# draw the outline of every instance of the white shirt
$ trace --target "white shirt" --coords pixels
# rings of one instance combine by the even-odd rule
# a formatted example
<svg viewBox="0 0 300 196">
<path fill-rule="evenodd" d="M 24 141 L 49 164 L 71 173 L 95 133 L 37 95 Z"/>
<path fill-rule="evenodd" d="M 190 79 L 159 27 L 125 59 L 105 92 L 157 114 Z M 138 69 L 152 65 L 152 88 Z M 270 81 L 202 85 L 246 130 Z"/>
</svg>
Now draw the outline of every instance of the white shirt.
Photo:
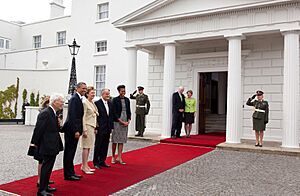
<svg viewBox="0 0 300 196">
<path fill-rule="evenodd" d="M 101 97 L 102 100 L 106 109 L 107 115 L 109 115 L 109 107 L 107 101 L 105 100 Z"/>
<path fill-rule="evenodd" d="M 54 108 L 50 105 L 49 106 L 53 111 L 56 117 L 56 112 Z"/>
<path fill-rule="evenodd" d="M 81 100 L 83 99 L 83 95 L 82 97 L 78 92 L 76 92 Z"/>
</svg>

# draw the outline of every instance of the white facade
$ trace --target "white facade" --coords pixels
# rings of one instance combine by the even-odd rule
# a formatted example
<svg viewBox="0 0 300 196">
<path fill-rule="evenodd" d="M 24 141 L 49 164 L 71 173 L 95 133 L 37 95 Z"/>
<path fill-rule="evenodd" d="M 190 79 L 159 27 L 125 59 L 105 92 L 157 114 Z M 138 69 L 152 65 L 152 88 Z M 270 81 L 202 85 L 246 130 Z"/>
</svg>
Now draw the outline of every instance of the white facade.
<svg viewBox="0 0 300 196">
<path fill-rule="evenodd" d="M 242 138 L 254 138 L 251 119 L 252 109 L 245 105 L 246 100 L 259 89 L 265 91 L 265 99 L 269 101 L 270 109 L 270 117 L 265 136 L 266 140 L 282 141 L 283 147 L 299 148 L 299 59 L 300 1 L 267 1 L 252 0 L 234 1 L 230 0 L 224 1 L 206 1 L 201 3 L 195 0 L 158 0 L 126 16 L 115 22 L 115 26 L 123 30 L 127 33 L 126 43 L 128 47 L 144 48 L 149 51 L 149 86 L 148 90 L 153 107 L 148 118 L 147 128 L 162 133 L 163 137 L 170 137 L 170 105 L 171 93 L 175 91 L 178 86 L 182 85 L 195 91 L 194 97 L 199 98 L 199 74 L 203 72 L 228 72 L 226 130 L 226 142 L 231 143 L 239 143 Z M 198 133 L 198 120 L 196 117 L 196 123 L 194 133 Z"/>
<path fill-rule="evenodd" d="M 49 20 L 35 22 L 27 24 L 19 24 L 0 20 L 0 39 L 9 40 L 9 48 L 0 48 L 0 89 L 3 90 L 7 87 L 16 83 L 16 78 L 20 77 L 20 84 L 18 117 L 21 117 L 22 93 L 23 89 L 27 89 L 28 93 L 28 99 L 31 92 L 37 93 L 39 91 L 41 95 L 48 95 L 53 92 L 67 94 L 71 62 L 71 56 L 67 44 L 71 44 L 74 38 L 81 47 L 76 58 L 77 70 L 77 80 L 86 82 L 87 84 L 96 86 L 95 67 L 105 65 L 106 69 L 105 76 L 105 87 L 111 88 L 113 96 L 117 94 L 116 87 L 119 84 L 128 84 L 127 62 L 126 49 L 124 49 L 125 33 L 115 28 L 111 23 L 118 18 L 144 5 L 148 1 L 142 1 L 134 0 L 129 2 L 125 2 L 102 0 L 90 0 L 88 3 L 84 1 L 73 1 L 72 6 L 72 14 L 68 16 L 64 16 L 63 0 L 54 0 L 50 2 L 51 11 Z M 143 73 L 143 76 L 136 77 L 141 85 L 146 85 L 147 81 L 145 77 L 147 70 L 147 54 L 139 52 L 139 68 L 137 73 Z M 108 3 L 108 18 L 102 20 L 98 20 L 98 4 Z M 103 40 L 107 41 L 107 52 L 96 53 L 96 42 Z M 65 44 L 59 45 L 57 34 L 59 32 L 65 32 L 66 36 Z M 34 48 L 34 36 L 41 36 L 41 48 Z"/>
</svg>

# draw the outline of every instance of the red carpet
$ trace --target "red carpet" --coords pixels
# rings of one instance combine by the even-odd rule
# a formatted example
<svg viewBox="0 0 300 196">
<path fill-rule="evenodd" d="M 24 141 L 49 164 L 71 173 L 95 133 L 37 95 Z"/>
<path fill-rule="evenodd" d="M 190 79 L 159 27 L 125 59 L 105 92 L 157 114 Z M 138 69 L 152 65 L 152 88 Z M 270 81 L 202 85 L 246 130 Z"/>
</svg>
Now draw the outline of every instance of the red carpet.
<svg viewBox="0 0 300 196">
<path fill-rule="evenodd" d="M 191 137 L 189 138 L 184 137 L 175 139 L 169 138 L 161 140 L 161 143 L 168 143 L 186 145 L 199 146 L 212 147 L 216 147 L 216 145 L 220 143 L 225 142 L 226 138 L 226 133 L 224 132 L 216 132 L 212 133 L 209 133 L 201 135 L 191 135 Z"/>
<path fill-rule="evenodd" d="M 212 148 L 204 148 L 188 146 L 184 146 L 165 144 L 158 144 L 152 146 L 128 152 L 124 154 L 123 160 L 127 162 L 127 165 L 122 165 L 118 164 L 114 165 L 110 168 L 98 170 L 94 175 L 85 175 L 81 181 L 76 182 L 64 181 L 63 178 L 63 170 L 53 171 L 51 179 L 55 181 L 55 187 L 58 189 L 55 193 L 56 196 L 83 196 L 81 195 L 97 196 L 108 195 L 123 189 L 129 186 L 181 164 L 213 150 Z M 6 184 L 0 185 L 0 190 L 4 190 L 25 196 L 29 196 L 36 195 L 37 187 L 36 189 L 37 176 L 31 177 Z M 82 174 L 80 170 L 80 165 L 76 165 L 76 170 L 78 174 Z M 108 164 L 110 161 L 109 157 Z"/>
</svg>

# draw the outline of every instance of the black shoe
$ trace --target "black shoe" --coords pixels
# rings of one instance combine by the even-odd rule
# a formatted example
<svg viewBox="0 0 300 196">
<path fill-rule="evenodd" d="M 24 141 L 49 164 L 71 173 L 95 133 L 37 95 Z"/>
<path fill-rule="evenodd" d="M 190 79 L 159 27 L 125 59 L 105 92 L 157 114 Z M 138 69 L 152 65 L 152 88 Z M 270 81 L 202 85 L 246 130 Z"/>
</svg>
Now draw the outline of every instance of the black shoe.
<svg viewBox="0 0 300 196">
<path fill-rule="evenodd" d="M 111 167 L 111 166 L 105 163 L 100 164 L 101 167 L 106 167 L 107 168 Z"/>
<path fill-rule="evenodd" d="M 175 136 L 178 138 L 183 138 L 180 136 Z"/>
<path fill-rule="evenodd" d="M 259 146 L 260 147 L 262 147 L 261 143 Z"/>
<path fill-rule="evenodd" d="M 48 185 L 49 184 L 54 184 L 54 181 L 49 181 Z M 37 187 L 39 187 L 39 183 L 37 183 Z"/>
<path fill-rule="evenodd" d="M 135 137 L 140 137 L 141 135 L 140 134 L 136 134 Z"/>
<path fill-rule="evenodd" d="M 171 136 L 172 139 L 176 139 L 176 136 Z"/>
<path fill-rule="evenodd" d="M 77 177 L 78 178 L 82 178 L 83 176 L 82 175 L 74 174 L 73 176 Z"/>
<path fill-rule="evenodd" d="M 52 196 L 54 195 L 50 193 L 45 191 L 41 191 L 43 192 L 37 192 L 37 196 Z"/>
<path fill-rule="evenodd" d="M 66 177 L 64 178 L 65 180 L 74 181 L 79 181 L 80 179 L 80 178 L 73 175 L 73 176 Z"/>
<path fill-rule="evenodd" d="M 255 144 L 255 147 L 258 147 L 259 145 L 260 144 Z"/>
<path fill-rule="evenodd" d="M 101 169 L 101 166 L 99 165 L 94 165 L 94 168 L 97 169 Z"/>
<path fill-rule="evenodd" d="M 47 189 L 45 190 L 50 193 L 50 192 L 54 192 L 58 189 L 54 188 L 53 188 L 48 185 Z"/>
</svg>

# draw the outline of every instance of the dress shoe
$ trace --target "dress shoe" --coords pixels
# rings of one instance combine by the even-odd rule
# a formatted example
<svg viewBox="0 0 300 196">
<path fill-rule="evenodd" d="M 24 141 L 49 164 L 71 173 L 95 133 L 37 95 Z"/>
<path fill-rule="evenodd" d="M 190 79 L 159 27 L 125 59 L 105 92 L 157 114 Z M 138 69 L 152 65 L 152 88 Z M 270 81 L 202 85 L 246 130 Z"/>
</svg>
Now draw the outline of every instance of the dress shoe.
<svg viewBox="0 0 300 196">
<path fill-rule="evenodd" d="M 142 136 L 139 134 L 134 135 L 137 137 L 138 137 Z"/>
<path fill-rule="evenodd" d="M 49 181 L 48 185 L 49 184 L 54 184 L 54 181 Z M 37 187 L 39 187 L 39 183 L 37 183 Z"/>
<path fill-rule="evenodd" d="M 111 166 L 105 163 L 100 164 L 101 167 L 106 167 L 107 168 L 111 167 Z"/>
<path fill-rule="evenodd" d="M 78 178 L 82 178 L 84 176 L 77 174 L 72 175 Z"/>
<path fill-rule="evenodd" d="M 78 177 L 74 176 L 71 176 L 63 178 L 66 180 L 73 181 L 78 181 L 81 179 Z"/>
<path fill-rule="evenodd" d="M 176 136 L 171 136 L 172 139 L 176 139 Z"/>
<path fill-rule="evenodd" d="M 46 190 L 46 191 L 50 193 L 51 192 L 55 192 L 57 189 L 49 186 L 49 184 Z"/>
<path fill-rule="evenodd" d="M 93 166 L 96 168 L 94 169 L 101 169 L 101 167 L 102 166 L 98 165 Z"/>
<path fill-rule="evenodd" d="M 183 138 L 180 136 L 176 136 L 176 138 Z"/>
<path fill-rule="evenodd" d="M 52 196 L 54 195 L 50 193 L 45 191 L 41 191 L 43 192 L 37 192 L 37 196 Z"/>
</svg>

